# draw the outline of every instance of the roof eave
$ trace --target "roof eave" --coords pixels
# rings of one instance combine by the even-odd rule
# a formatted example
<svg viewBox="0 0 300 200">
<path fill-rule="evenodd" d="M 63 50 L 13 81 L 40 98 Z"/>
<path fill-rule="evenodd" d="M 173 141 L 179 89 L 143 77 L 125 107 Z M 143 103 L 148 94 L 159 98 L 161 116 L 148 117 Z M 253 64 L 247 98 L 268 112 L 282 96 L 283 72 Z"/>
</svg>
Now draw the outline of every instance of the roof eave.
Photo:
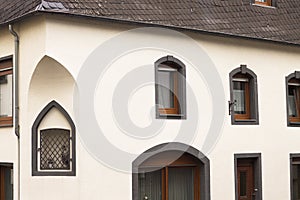
<svg viewBox="0 0 300 200">
<path fill-rule="evenodd" d="M 44 14 L 57 15 L 65 15 L 73 17 L 85 18 L 90 19 L 106 21 L 110 22 L 114 21 L 115 22 L 127 24 L 133 24 L 147 26 L 166 28 L 170 28 L 176 30 L 184 31 L 188 31 L 205 34 L 218 36 L 225 37 L 230 37 L 242 39 L 269 42 L 277 44 L 296 46 L 300 46 L 300 44 L 286 41 L 269 39 L 267 38 L 252 37 L 243 35 L 241 35 L 226 33 L 218 31 L 211 31 L 202 29 L 186 27 L 183 27 L 171 25 L 160 24 L 148 22 L 135 21 L 126 19 L 121 19 L 109 17 L 101 16 L 97 16 L 89 15 L 74 13 L 58 11 L 50 10 L 34 10 L 25 14 L 8 21 L 1 23 L 0 22 L 0 26 L 4 26 L 10 24 L 16 23 L 26 18 L 36 15 Z"/>
</svg>

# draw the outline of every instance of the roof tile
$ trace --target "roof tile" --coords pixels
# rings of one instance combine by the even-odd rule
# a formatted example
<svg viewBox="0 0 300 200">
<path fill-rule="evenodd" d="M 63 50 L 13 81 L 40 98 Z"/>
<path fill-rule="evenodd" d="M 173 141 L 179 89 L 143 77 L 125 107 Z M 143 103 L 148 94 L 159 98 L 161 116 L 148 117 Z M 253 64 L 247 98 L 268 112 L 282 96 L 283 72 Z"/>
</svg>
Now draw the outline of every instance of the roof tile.
<svg viewBox="0 0 300 200">
<path fill-rule="evenodd" d="M 35 9 L 76 14 L 140 22 L 170 26 L 174 26 L 222 33 L 241 36 L 254 37 L 271 40 L 300 44 L 300 0 L 278 0 L 277 7 L 267 7 L 251 5 L 251 0 L 191 0 L 187 1 L 177 0 L 25 0 L 13 0 L 9 1 L 5 0 L 0 0 L 0 24 L 3 24 L 34 11 Z"/>
</svg>

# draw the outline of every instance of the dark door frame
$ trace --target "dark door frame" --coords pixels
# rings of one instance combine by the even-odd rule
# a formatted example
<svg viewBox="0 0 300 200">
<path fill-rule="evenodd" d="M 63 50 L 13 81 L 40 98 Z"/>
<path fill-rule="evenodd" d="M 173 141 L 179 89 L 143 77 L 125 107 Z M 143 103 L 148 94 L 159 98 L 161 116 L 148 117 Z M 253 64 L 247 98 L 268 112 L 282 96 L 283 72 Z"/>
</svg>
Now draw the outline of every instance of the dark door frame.
<svg viewBox="0 0 300 200">
<path fill-rule="evenodd" d="M 261 153 L 244 153 L 242 154 L 234 154 L 234 164 L 235 192 L 235 200 L 238 200 L 238 173 L 237 175 L 238 160 L 253 160 L 253 165 L 254 173 L 253 171 L 254 179 L 254 188 L 258 189 L 258 191 L 256 193 L 255 199 L 252 200 L 262 200 L 262 178 L 261 159 Z"/>
</svg>

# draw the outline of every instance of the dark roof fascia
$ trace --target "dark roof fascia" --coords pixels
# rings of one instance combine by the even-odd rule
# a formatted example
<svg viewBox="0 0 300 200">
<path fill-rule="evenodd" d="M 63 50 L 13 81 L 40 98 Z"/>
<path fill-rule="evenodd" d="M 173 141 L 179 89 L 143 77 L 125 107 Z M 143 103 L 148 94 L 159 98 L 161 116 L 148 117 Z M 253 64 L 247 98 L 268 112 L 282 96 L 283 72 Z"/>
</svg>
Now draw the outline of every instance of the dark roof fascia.
<svg viewBox="0 0 300 200">
<path fill-rule="evenodd" d="M 182 27 L 171 25 L 158 24 L 154 23 L 135 21 L 123 19 L 118 19 L 109 17 L 88 15 L 73 13 L 59 11 L 43 10 L 34 10 L 16 18 L 6 22 L 0 24 L 0 27 L 4 25 L 12 24 L 20 21 L 24 19 L 25 18 L 36 15 L 46 14 L 51 15 L 63 15 L 71 17 L 99 20 L 109 22 L 117 22 L 123 24 L 130 25 L 134 25 L 152 27 L 168 28 L 179 31 L 187 31 L 222 37 L 230 37 L 239 39 L 252 40 L 266 42 L 276 44 L 292 46 L 299 47 L 300 45 L 300 44 L 295 43 L 286 41 L 274 40 L 263 38 L 246 36 L 227 33 L 214 31 L 210 31 L 201 29 L 195 29 L 186 27 Z"/>
<path fill-rule="evenodd" d="M 38 13 L 36 12 L 38 11 L 33 10 L 33 11 L 28 12 L 15 18 L 11 19 L 8 21 L 7 21 L 0 23 L 0 27 L 4 27 L 3 26 L 16 23 L 24 19 L 25 18 L 32 16 Z"/>
</svg>

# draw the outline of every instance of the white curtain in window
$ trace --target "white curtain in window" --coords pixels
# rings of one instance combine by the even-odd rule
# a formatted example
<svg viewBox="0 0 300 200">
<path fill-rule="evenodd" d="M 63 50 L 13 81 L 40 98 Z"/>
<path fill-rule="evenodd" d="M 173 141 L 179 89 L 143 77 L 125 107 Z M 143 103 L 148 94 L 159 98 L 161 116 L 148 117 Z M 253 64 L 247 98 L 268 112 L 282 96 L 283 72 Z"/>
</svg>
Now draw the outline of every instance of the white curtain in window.
<svg viewBox="0 0 300 200">
<path fill-rule="evenodd" d="M 174 106 L 174 98 L 172 90 L 174 90 L 174 73 L 176 72 L 163 71 L 159 71 L 158 74 L 158 99 L 159 107 L 162 108 L 173 108 Z"/>
<path fill-rule="evenodd" d="M 233 97 L 235 101 L 234 107 L 234 111 L 241 114 L 245 112 L 245 91 L 243 90 L 237 90 L 237 89 L 233 91 Z"/>
<path fill-rule="evenodd" d="M 170 167 L 168 170 L 168 193 L 169 199 L 167 200 L 194 200 L 194 168 L 190 167 Z"/>
<path fill-rule="evenodd" d="M 12 74 L 8 74 L 10 75 L 3 76 L 0 84 L 0 116 L 4 117 L 7 116 L 12 116 Z"/>
<path fill-rule="evenodd" d="M 157 171 L 150 172 L 146 173 L 143 173 L 139 174 L 139 200 L 161 200 L 162 198 L 162 194 L 161 189 L 162 187 L 161 182 L 162 180 L 161 175 L 161 171 L 159 170 Z"/>
</svg>

